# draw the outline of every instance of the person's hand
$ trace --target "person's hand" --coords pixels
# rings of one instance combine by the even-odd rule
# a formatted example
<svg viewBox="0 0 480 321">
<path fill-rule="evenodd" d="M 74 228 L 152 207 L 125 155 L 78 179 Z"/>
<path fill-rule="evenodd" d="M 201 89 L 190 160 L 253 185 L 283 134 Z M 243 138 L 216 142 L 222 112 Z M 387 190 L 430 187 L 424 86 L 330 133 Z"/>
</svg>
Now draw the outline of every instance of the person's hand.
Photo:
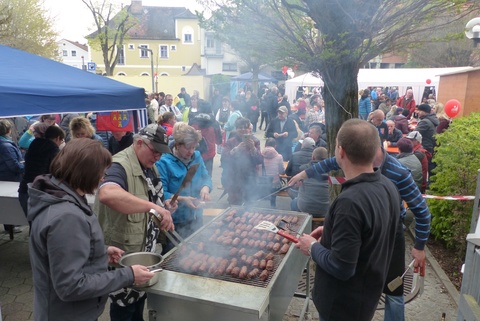
<svg viewBox="0 0 480 321">
<path fill-rule="evenodd" d="M 323 226 L 319 226 L 319 227 L 315 229 L 315 230 L 310 233 L 310 237 L 311 236 L 317 240 L 317 241 L 321 241 L 320 240 L 322 236 L 324 227 Z"/>
<path fill-rule="evenodd" d="M 124 251 L 116 247 L 112 246 L 108 246 L 107 251 L 108 256 L 108 260 L 109 264 L 118 263 L 120 259 L 124 253 Z"/>
<path fill-rule="evenodd" d="M 189 208 L 196 209 L 199 203 L 199 200 L 193 197 L 189 196 L 181 196 L 178 198 L 180 202 L 185 203 Z"/>
<path fill-rule="evenodd" d="M 299 249 L 304 255 L 310 256 L 309 252 L 310 248 L 310 244 L 313 242 L 316 242 L 316 239 L 311 236 L 307 234 L 304 234 L 298 238 L 298 243 L 296 243 L 295 247 Z"/>
<path fill-rule="evenodd" d="M 165 201 L 165 208 L 171 212 L 169 213 L 171 213 L 175 212 L 178 208 L 178 200 L 174 202 L 171 201 L 171 199 Z"/>
<path fill-rule="evenodd" d="M 161 222 L 158 222 L 158 220 L 154 215 L 153 217 L 154 221 L 160 229 L 168 231 L 173 230 L 174 228 L 173 220 L 170 211 L 161 207 L 157 205 L 153 206 L 155 207 L 151 207 L 156 210 L 162 218 Z"/>
<path fill-rule="evenodd" d="M 275 132 L 274 135 L 273 133 L 274 138 L 278 138 L 279 136 L 279 134 Z"/>
<path fill-rule="evenodd" d="M 141 265 L 135 265 L 131 266 L 134 276 L 134 284 L 132 285 L 140 285 L 145 283 L 149 281 L 155 274 L 155 273 L 148 271 L 150 270 L 146 267 Z"/>
<path fill-rule="evenodd" d="M 33 123 L 32 126 L 31 124 L 28 130 L 30 134 L 34 134 L 33 133 L 35 130 Z"/>
<path fill-rule="evenodd" d="M 203 186 L 200 192 L 200 200 L 206 202 L 211 200 L 210 194 L 210 190 L 208 186 Z"/>
<path fill-rule="evenodd" d="M 282 134 L 283 137 L 288 137 L 288 132 L 285 132 L 283 133 Z"/>
<path fill-rule="evenodd" d="M 303 181 L 304 180 L 308 179 L 308 177 L 305 171 L 303 171 L 299 173 L 291 178 L 290 179 L 288 182 L 288 186 L 299 187 Z"/>
<path fill-rule="evenodd" d="M 411 254 L 412 256 L 415 260 L 414 264 L 414 268 L 420 267 L 424 267 L 426 263 L 426 258 L 425 251 L 423 250 L 418 250 L 414 248 L 412 248 Z"/>
</svg>

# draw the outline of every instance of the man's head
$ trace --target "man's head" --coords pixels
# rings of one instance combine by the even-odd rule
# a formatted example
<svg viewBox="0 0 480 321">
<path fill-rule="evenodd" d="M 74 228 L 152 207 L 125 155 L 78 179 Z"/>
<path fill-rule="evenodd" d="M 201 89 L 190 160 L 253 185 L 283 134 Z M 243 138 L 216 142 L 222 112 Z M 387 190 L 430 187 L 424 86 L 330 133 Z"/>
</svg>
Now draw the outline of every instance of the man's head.
<svg viewBox="0 0 480 321">
<path fill-rule="evenodd" d="M 420 104 L 416 109 L 417 112 L 420 118 L 421 118 L 431 113 L 431 106 L 428 104 Z"/>
<path fill-rule="evenodd" d="M 235 126 L 237 134 L 241 135 L 240 136 L 244 135 L 248 135 L 251 134 L 251 123 L 249 119 L 243 117 L 239 117 L 235 122 Z"/>
<path fill-rule="evenodd" d="M 390 120 L 386 121 L 386 123 L 388 128 L 388 132 L 389 134 L 393 134 L 395 127 L 395 123 L 393 122 L 395 121 Z"/>
<path fill-rule="evenodd" d="M 186 93 L 186 91 L 185 87 L 182 87 L 180 91 L 182 92 L 180 93 Z"/>
<path fill-rule="evenodd" d="M 335 155 L 341 166 L 343 166 L 343 161 L 346 157 L 351 164 L 361 166 L 372 164 L 375 156 L 380 146 L 380 138 L 377 129 L 366 121 L 359 119 L 351 119 L 343 123 L 337 135 L 335 151 Z"/>
<path fill-rule="evenodd" d="M 409 135 L 405 136 L 412 141 L 413 145 L 414 146 L 418 145 L 422 143 L 422 135 L 417 131 L 413 131 L 407 134 Z"/>
<path fill-rule="evenodd" d="M 146 168 L 150 168 L 154 166 L 155 162 L 160 159 L 162 153 L 172 153 L 168 145 L 168 137 L 163 127 L 157 124 L 151 124 L 139 130 L 139 133 L 134 135 L 134 146 L 135 152 L 139 161 L 142 166 Z"/>
<path fill-rule="evenodd" d="M 409 99 L 413 98 L 413 91 L 412 89 L 408 89 L 406 92 L 406 96 L 408 100 Z"/>
<path fill-rule="evenodd" d="M 413 144 L 411 140 L 405 137 L 404 137 L 399 140 L 398 139 L 397 146 L 398 148 L 401 153 L 412 153 L 413 149 Z"/>
<path fill-rule="evenodd" d="M 172 107 L 173 101 L 173 96 L 171 94 L 167 94 L 165 97 L 165 105 L 170 107 L 171 105 Z"/>
<path fill-rule="evenodd" d="M 311 125 L 308 132 L 308 136 L 310 137 L 316 142 L 318 141 L 322 134 L 322 130 L 320 126 L 318 125 Z"/>
<path fill-rule="evenodd" d="M 384 112 L 381 110 L 378 109 L 372 112 L 371 120 L 371 123 L 378 127 L 383 121 L 385 117 Z"/>
<path fill-rule="evenodd" d="M 125 131 L 112 131 L 112 135 L 115 139 L 117 141 L 121 141 L 121 139 L 125 136 L 127 132 Z"/>
<path fill-rule="evenodd" d="M 288 113 L 288 109 L 284 106 L 280 106 L 278 109 L 277 113 L 278 117 L 281 121 L 286 120 Z"/>
<path fill-rule="evenodd" d="M 328 156 L 328 152 L 326 148 L 322 147 L 319 147 L 315 148 L 312 154 L 312 160 L 320 161 L 325 160 Z"/>
<path fill-rule="evenodd" d="M 303 140 L 302 145 L 301 149 L 312 148 L 312 150 L 315 146 L 315 142 L 311 137 L 307 137 Z"/>
</svg>

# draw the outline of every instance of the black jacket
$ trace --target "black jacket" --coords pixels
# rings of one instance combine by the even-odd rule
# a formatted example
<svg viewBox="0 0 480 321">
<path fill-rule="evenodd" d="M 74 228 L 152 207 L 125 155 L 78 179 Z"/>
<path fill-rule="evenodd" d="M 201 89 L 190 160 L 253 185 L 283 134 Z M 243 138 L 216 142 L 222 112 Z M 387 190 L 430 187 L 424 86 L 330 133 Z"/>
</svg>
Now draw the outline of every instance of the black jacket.
<svg viewBox="0 0 480 321">
<path fill-rule="evenodd" d="M 114 155 L 119 152 L 123 150 L 133 144 L 133 133 L 131 132 L 127 132 L 122 138 L 119 142 L 114 138 L 116 137 L 111 136 L 108 141 L 108 149 L 112 155 Z"/>
</svg>

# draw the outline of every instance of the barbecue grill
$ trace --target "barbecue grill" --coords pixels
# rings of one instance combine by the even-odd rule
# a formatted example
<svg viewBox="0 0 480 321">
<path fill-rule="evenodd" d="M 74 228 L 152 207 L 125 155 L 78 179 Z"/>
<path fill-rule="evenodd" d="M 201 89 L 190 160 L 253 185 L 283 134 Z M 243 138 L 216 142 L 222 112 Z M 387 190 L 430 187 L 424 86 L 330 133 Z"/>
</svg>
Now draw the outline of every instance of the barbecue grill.
<svg viewBox="0 0 480 321">
<path fill-rule="evenodd" d="M 308 259 L 288 241 L 268 231 L 260 231 L 253 228 L 259 221 L 268 220 L 276 224 L 284 220 L 287 232 L 295 236 L 311 232 L 311 216 L 304 213 L 258 208 L 230 207 L 167 254 L 162 265 L 164 271 L 159 274 L 159 280 L 154 286 L 143 289 L 148 293 L 147 305 L 150 312 L 150 321 L 159 320 L 176 320 L 180 321 L 193 320 L 205 321 L 226 320 L 236 321 L 255 320 L 282 320 L 296 289 Z M 257 275 L 251 278 L 240 278 L 227 273 L 214 273 L 219 271 L 214 269 L 198 271 L 198 263 L 194 269 L 187 258 L 197 255 L 197 259 L 206 261 L 210 257 L 223 258 L 232 259 L 231 251 L 234 247 L 240 250 L 244 249 L 247 257 L 262 251 L 272 257 L 274 262 L 267 278 L 262 279 Z M 273 250 L 261 243 L 261 240 L 267 241 L 271 239 L 282 244 L 291 244 L 286 253 Z M 229 235 L 234 239 L 247 230 L 247 236 L 252 246 L 232 245 L 228 239 Z M 236 253 L 236 255 L 240 265 L 246 265 Z"/>
</svg>

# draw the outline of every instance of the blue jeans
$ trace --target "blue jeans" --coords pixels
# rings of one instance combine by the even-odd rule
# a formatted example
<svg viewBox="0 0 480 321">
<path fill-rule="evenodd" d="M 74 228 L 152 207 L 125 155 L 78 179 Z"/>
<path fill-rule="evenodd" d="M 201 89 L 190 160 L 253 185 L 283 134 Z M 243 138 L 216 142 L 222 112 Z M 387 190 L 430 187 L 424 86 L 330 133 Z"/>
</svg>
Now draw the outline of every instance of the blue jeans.
<svg viewBox="0 0 480 321">
<path fill-rule="evenodd" d="M 405 320 L 404 313 L 404 296 L 402 295 L 400 296 L 386 295 L 385 304 L 385 306 L 384 321 L 403 321 Z"/>
<path fill-rule="evenodd" d="M 111 321 L 144 321 L 143 317 L 143 313 L 146 299 L 148 295 L 144 295 L 140 300 L 132 304 L 125 307 L 120 306 L 114 303 L 111 303 L 110 308 L 110 317 Z"/>
</svg>

